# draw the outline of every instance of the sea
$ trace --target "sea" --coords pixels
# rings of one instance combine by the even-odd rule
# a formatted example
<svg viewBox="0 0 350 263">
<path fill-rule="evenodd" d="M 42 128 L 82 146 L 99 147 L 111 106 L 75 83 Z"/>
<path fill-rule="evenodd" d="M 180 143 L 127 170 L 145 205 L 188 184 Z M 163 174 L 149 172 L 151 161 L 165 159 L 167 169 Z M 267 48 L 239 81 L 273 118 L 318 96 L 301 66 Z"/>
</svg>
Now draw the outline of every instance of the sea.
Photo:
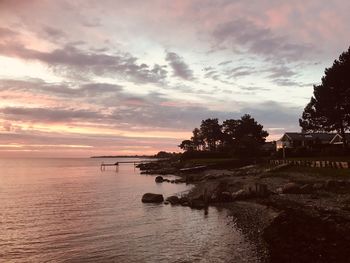
<svg viewBox="0 0 350 263">
<path fill-rule="evenodd" d="M 186 193 L 193 186 L 183 184 L 155 183 L 155 175 L 141 175 L 139 169 L 132 164 L 121 164 L 117 167 L 108 167 L 102 172 L 100 168 L 101 163 L 114 163 L 120 161 L 137 161 L 141 159 L 129 158 L 118 159 L 72 158 L 34 158 L 32 159 L 0 159 L 0 262 L 209 262 L 258 262 L 256 247 L 246 238 L 226 209 L 210 207 L 207 215 L 204 211 L 186 207 L 161 204 L 145 204 L 140 201 L 145 192 L 159 193 L 167 196 Z"/>
</svg>

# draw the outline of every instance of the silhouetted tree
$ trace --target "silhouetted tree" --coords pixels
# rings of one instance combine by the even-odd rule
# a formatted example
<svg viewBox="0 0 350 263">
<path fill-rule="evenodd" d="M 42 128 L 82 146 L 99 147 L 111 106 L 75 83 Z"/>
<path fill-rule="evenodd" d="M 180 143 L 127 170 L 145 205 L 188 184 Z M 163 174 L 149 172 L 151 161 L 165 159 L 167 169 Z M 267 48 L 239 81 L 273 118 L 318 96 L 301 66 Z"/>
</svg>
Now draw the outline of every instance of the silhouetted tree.
<svg viewBox="0 0 350 263">
<path fill-rule="evenodd" d="M 237 136 L 237 128 L 240 124 L 240 121 L 238 120 L 230 119 L 224 121 L 222 126 L 223 138 L 223 143 L 225 148 L 233 148 L 234 146 L 235 140 Z"/>
<path fill-rule="evenodd" d="M 189 140 L 186 140 L 182 141 L 180 145 L 178 146 L 185 151 L 193 151 L 195 150 L 195 146 L 193 142 L 194 141 Z"/>
<path fill-rule="evenodd" d="M 203 141 L 207 144 L 209 150 L 214 152 L 217 148 L 217 144 L 222 138 L 221 126 L 219 125 L 217 117 L 213 119 L 209 119 L 203 120 L 200 126 L 200 131 L 203 137 Z"/>
<path fill-rule="evenodd" d="M 256 143 L 261 144 L 265 143 L 266 137 L 269 135 L 267 131 L 263 130 L 263 126 L 257 123 L 254 118 L 253 118 L 248 114 L 244 114 L 239 121 L 239 125 L 237 126 L 236 133 L 236 139 L 241 140 L 239 139 L 245 137 L 243 136 L 248 136 L 253 139 Z"/>
<path fill-rule="evenodd" d="M 236 122 L 238 123 L 234 132 L 234 147 L 237 154 L 244 156 L 254 156 L 258 155 L 261 145 L 265 143 L 266 137 L 269 135 L 267 131 L 263 130 L 263 126 L 257 123 L 254 118 L 247 114 L 245 114 L 242 118 Z"/>
<path fill-rule="evenodd" d="M 301 119 L 299 119 L 299 123 L 304 132 L 313 131 L 315 132 L 320 131 L 336 131 L 342 134 L 344 146 L 348 145 L 347 144 L 345 133 L 350 127 L 350 47 L 348 50 L 340 55 L 339 59 L 334 61 L 332 67 L 325 69 L 325 74 L 322 78 L 322 83 L 319 85 L 314 85 L 314 92 L 312 98 L 305 108 Z"/>
<path fill-rule="evenodd" d="M 193 133 L 193 137 L 192 135 L 191 140 L 192 141 L 195 148 L 195 150 L 199 150 L 204 147 L 204 142 L 203 137 L 200 130 L 197 128 L 195 128 L 192 133 Z"/>
</svg>

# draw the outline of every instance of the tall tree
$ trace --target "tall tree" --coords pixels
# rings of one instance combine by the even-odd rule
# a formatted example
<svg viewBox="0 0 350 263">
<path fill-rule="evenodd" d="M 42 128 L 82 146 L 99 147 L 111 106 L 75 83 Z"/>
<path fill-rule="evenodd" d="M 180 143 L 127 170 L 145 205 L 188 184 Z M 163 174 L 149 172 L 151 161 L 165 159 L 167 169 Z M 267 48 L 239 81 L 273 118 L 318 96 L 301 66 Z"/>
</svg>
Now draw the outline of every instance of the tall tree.
<svg viewBox="0 0 350 263">
<path fill-rule="evenodd" d="M 314 90 L 312 98 L 305 108 L 299 123 L 304 132 L 315 131 L 313 132 L 324 131 L 337 131 L 342 135 L 344 146 L 347 146 L 346 131 L 350 129 L 350 47 L 348 50 L 340 55 L 339 59 L 334 61 L 332 67 L 325 69 L 325 74 L 322 78 L 322 81 L 320 85 L 314 85 Z"/>
<path fill-rule="evenodd" d="M 203 139 L 206 143 L 210 151 L 214 151 L 217 149 L 217 145 L 219 141 L 220 141 L 222 137 L 221 126 L 218 122 L 218 118 L 213 118 L 215 119 L 210 119 L 202 120 L 202 122 L 200 126 L 200 131 L 203 137 Z"/>
<path fill-rule="evenodd" d="M 226 149 L 227 148 L 233 148 L 237 134 L 237 129 L 240 124 L 240 121 L 238 120 L 233 119 L 229 119 L 224 121 L 222 126 L 223 138 L 223 143 Z"/>
<path fill-rule="evenodd" d="M 260 146 L 264 143 L 266 138 L 268 135 L 267 131 L 263 130 L 263 126 L 257 123 L 250 115 L 246 114 L 238 120 L 231 119 L 223 122 L 224 144 L 227 149 L 231 150 L 241 156 L 252 156 L 256 155 L 259 151 Z"/>
<path fill-rule="evenodd" d="M 194 146 L 196 150 L 200 150 L 204 145 L 203 137 L 200 130 L 197 128 L 195 128 L 192 133 L 193 133 L 193 137 L 192 135 L 191 140 L 192 141 Z"/>
<path fill-rule="evenodd" d="M 263 126 L 262 125 L 257 123 L 258 122 L 248 114 L 244 114 L 239 121 L 239 125 L 237 126 L 236 133 L 236 138 L 239 140 L 244 137 L 247 136 L 251 138 L 258 144 L 263 144 L 265 141 L 267 136 L 269 135 L 267 131 L 263 130 Z"/>
</svg>

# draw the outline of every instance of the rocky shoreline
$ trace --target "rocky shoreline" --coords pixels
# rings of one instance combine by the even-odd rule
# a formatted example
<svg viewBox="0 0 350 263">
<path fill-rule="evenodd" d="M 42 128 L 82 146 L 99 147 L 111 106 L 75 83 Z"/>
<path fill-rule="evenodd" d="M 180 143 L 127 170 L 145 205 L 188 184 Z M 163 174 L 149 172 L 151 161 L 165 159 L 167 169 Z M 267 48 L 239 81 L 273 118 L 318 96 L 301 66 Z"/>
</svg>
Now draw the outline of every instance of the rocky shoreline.
<svg viewBox="0 0 350 263">
<path fill-rule="evenodd" d="M 173 196 L 165 199 L 165 204 L 189 206 L 198 209 L 206 209 L 209 205 L 220 206 L 229 209 L 236 224 L 249 239 L 257 245 L 262 262 L 349 262 L 350 254 L 348 247 L 350 240 L 350 181 L 348 177 L 341 177 L 335 173 L 328 175 L 320 174 L 318 169 L 297 168 L 286 165 L 276 166 L 265 164 L 250 165 L 238 168 L 226 169 L 214 169 L 210 167 L 202 172 L 188 173 L 180 172 L 184 166 L 178 162 L 162 162 L 143 164 L 139 168 L 146 174 L 157 174 L 156 183 L 190 183 L 195 185 L 186 196 Z M 167 174 L 178 175 L 181 179 L 170 181 L 159 176 Z"/>
</svg>

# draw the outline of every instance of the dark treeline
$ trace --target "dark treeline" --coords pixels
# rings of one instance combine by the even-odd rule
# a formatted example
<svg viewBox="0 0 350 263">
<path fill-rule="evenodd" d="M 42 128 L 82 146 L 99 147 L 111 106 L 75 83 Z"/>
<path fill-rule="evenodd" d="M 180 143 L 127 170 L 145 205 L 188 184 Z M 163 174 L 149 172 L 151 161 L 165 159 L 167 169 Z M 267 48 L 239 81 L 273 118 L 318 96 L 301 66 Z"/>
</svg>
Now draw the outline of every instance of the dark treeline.
<svg viewBox="0 0 350 263">
<path fill-rule="evenodd" d="M 217 118 L 202 120 L 200 127 L 193 130 L 193 134 L 191 138 L 183 141 L 179 146 L 182 149 L 188 154 L 196 156 L 199 153 L 215 153 L 227 156 L 242 156 L 240 157 L 254 156 L 258 155 L 261 145 L 265 143 L 265 140 L 268 135 L 267 131 L 263 130 L 263 126 L 257 123 L 250 115 L 246 114 L 239 119 L 229 119 L 220 124 Z"/>
<path fill-rule="evenodd" d="M 350 48 L 341 54 L 338 59 L 336 59 L 331 67 L 325 69 L 325 73 L 321 80 L 321 84 L 317 85 L 314 85 L 314 91 L 309 103 L 306 106 L 301 118 L 299 119 L 299 123 L 304 132 L 333 132 L 335 131 L 341 134 L 344 146 L 346 147 L 348 143 L 348 136 L 346 136 L 346 132 L 350 130 Z"/>
</svg>

